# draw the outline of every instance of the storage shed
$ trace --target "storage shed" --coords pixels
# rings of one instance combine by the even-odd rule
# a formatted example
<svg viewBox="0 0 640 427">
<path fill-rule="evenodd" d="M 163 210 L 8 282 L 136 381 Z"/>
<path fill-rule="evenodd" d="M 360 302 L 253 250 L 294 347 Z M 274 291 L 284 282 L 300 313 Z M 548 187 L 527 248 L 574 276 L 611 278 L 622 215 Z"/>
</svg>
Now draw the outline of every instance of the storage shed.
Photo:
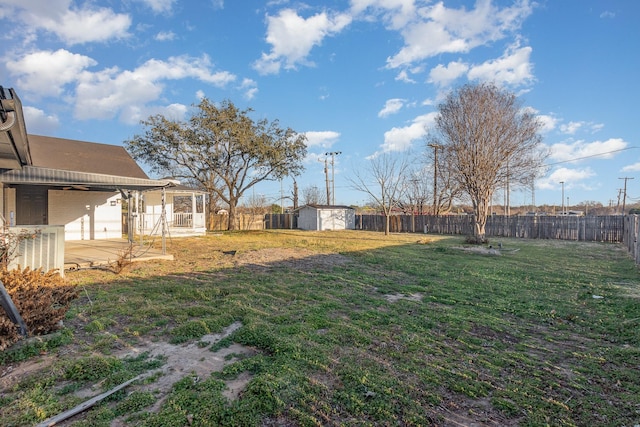
<svg viewBox="0 0 640 427">
<path fill-rule="evenodd" d="M 305 230 L 336 230 L 355 229 L 355 209 L 348 206 L 330 205 L 315 205 L 309 204 L 298 209 L 298 228 Z"/>
</svg>

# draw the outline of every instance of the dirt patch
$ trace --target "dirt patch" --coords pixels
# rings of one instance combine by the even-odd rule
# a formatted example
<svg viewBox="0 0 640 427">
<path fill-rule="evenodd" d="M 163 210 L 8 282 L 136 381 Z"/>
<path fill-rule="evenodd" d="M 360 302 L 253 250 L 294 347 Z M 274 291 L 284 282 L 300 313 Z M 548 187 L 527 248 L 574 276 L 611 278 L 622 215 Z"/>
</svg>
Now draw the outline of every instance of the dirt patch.
<svg viewBox="0 0 640 427">
<path fill-rule="evenodd" d="M 57 358 L 56 356 L 48 355 L 42 355 L 42 356 L 20 363 L 2 366 L 0 373 L 0 390 L 8 390 L 24 378 L 36 372 L 38 372 L 50 366 Z"/>
<path fill-rule="evenodd" d="M 284 267 L 301 270 L 306 270 L 316 268 L 323 268 L 339 266 L 343 266 L 352 262 L 351 258 L 338 254 L 321 254 L 307 249 L 297 248 L 266 248 L 258 250 L 245 252 L 240 252 L 233 255 L 233 263 L 237 266 L 247 266 L 255 268 L 264 269 L 280 267 Z"/>
<path fill-rule="evenodd" d="M 159 398 L 152 407 L 145 409 L 149 412 L 157 412 L 175 383 L 188 375 L 192 375 L 199 380 L 207 379 L 213 372 L 219 372 L 226 366 L 236 361 L 241 357 L 248 357 L 258 353 L 255 349 L 237 344 L 233 344 L 227 347 L 214 352 L 210 349 L 213 344 L 228 336 L 241 327 L 240 322 L 235 322 L 225 329 L 222 333 L 205 335 L 199 341 L 183 345 L 175 345 L 165 342 L 142 341 L 137 345 L 128 347 L 113 355 L 120 358 L 134 357 L 147 352 L 150 358 L 159 357 L 166 361 L 159 370 L 151 373 L 159 374 L 157 380 L 151 383 L 138 385 L 134 383 L 127 388 L 128 393 L 135 390 L 152 392 Z M 0 378 L 0 390 L 6 390 L 28 376 L 36 374 L 51 365 L 57 360 L 58 356 L 44 355 L 36 360 L 30 360 L 22 363 L 4 366 Z M 227 389 L 222 393 L 227 399 L 232 400 L 236 399 L 252 378 L 249 373 L 243 373 L 236 378 L 226 381 Z M 75 396 L 87 400 L 103 392 L 99 383 L 89 387 L 76 391 Z M 111 426 L 125 425 L 120 421 L 115 419 Z"/>
<path fill-rule="evenodd" d="M 421 302 L 424 295 L 425 294 L 419 293 L 415 293 L 407 295 L 405 294 L 395 293 L 397 294 L 388 294 L 384 295 L 384 298 L 389 302 L 394 303 L 400 300 L 407 300 L 412 301 Z"/>
<path fill-rule="evenodd" d="M 237 361 L 238 356 L 250 356 L 256 354 L 256 350 L 236 343 L 213 353 L 210 349 L 211 345 L 228 336 L 242 326 L 239 322 L 235 322 L 219 334 L 204 335 L 199 341 L 183 345 L 175 345 L 164 342 L 145 342 L 117 356 L 122 357 L 133 357 L 149 351 L 149 357 L 161 357 L 167 359 L 162 368 L 162 374 L 155 382 L 139 387 L 139 390 L 150 391 L 161 397 L 149 411 L 155 412 L 159 409 L 165 397 L 176 382 L 188 375 L 194 375 L 199 379 L 205 379 L 210 376 L 212 372 L 219 372 L 227 365 Z M 225 395 L 230 399 L 236 398 L 250 380 L 250 375 L 246 374 L 227 382 L 227 389 Z"/>
<path fill-rule="evenodd" d="M 452 248 L 455 249 L 470 253 L 474 253 L 486 255 L 499 256 L 503 253 L 498 249 L 490 247 L 489 248 L 481 246 L 470 246 L 468 247 L 456 247 Z"/>
</svg>

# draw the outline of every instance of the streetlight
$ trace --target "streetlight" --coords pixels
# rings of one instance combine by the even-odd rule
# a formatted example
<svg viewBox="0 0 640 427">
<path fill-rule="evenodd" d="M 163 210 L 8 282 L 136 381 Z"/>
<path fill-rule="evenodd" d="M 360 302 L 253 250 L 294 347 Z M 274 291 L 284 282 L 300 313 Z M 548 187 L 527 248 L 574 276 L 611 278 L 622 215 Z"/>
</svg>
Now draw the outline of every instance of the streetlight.
<svg viewBox="0 0 640 427">
<path fill-rule="evenodd" d="M 561 181 L 560 183 L 562 186 L 562 197 L 561 201 L 562 205 L 562 215 L 564 215 L 564 181 Z"/>
</svg>

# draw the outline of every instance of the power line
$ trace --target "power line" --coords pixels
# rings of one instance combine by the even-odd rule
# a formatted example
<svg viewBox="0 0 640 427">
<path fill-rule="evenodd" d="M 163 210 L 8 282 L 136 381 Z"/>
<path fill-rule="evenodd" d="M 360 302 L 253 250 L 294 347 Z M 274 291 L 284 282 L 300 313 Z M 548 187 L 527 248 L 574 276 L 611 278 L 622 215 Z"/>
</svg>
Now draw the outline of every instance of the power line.
<svg viewBox="0 0 640 427">
<path fill-rule="evenodd" d="M 581 157 L 562 161 L 554 162 L 555 163 L 546 164 L 546 166 L 553 166 L 558 164 L 574 162 L 575 161 L 591 158 L 597 157 L 614 153 L 638 148 L 639 147 L 632 146 L 634 147 L 628 147 L 616 150 L 614 150 L 597 154 Z"/>
</svg>

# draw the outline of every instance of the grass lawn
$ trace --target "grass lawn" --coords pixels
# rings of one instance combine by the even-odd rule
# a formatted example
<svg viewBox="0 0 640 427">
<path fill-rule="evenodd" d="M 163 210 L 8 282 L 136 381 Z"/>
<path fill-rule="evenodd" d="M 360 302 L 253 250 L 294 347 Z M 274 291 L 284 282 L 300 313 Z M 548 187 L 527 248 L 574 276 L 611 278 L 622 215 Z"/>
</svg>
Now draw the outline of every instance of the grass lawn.
<svg viewBox="0 0 640 427">
<path fill-rule="evenodd" d="M 5 426 L 34 425 L 140 374 L 152 373 L 66 423 L 76 426 L 132 425 L 139 426 L 264 426 L 367 425 L 622 426 L 640 425 L 640 274 L 623 247 L 609 244 L 503 239 L 491 241 L 503 244 L 501 253 L 466 246 L 462 237 L 357 232 L 275 231 L 220 233 L 198 238 L 173 239 L 167 247 L 177 260 L 133 264 L 118 275 L 98 269 L 67 273 L 68 280 L 78 286 L 81 294 L 66 318 L 64 330 L 44 340 L 31 341 L 1 354 L 0 421 Z M 174 357 L 157 349 L 172 349 Z M 217 368 L 205 369 L 217 359 Z"/>
</svg>

